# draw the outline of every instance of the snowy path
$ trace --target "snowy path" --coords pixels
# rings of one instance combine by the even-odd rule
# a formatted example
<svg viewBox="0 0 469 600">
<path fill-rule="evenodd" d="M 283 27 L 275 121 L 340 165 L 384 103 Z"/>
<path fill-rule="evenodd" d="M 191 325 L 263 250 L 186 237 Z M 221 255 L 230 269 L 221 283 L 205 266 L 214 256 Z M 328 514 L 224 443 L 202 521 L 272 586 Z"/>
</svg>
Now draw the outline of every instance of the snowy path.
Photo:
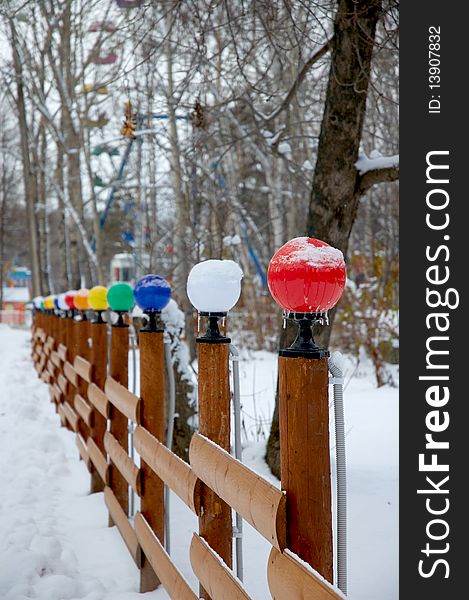
<svg viewBox="0 0 469 600">
<path fill-rule="evenodd" d="M 13 330 L 0 326 L 0 600 L 40 599 L 45 600 L 135 600 L 143 598 L 161 600 L 169 598 L 163 589 L 143 595 L 137 594 L 139 575 L 116 529 L 107 527 L 107 515 L 102 494 L 88 495 L 89 476 L 77 453 L 73 434 L 61 427 L 48 396 L 47 386 L 38 379 L 30 359 L 29 332 Z M 352 381 L 346 393 L 346 406 L 349 478 L 349 599 L 354 600 L 397 600 L 397 565 L 397 475 L 397 391 L 389 388 L 375 390 L 367 372 Z M 249 526 L 245 525 L 245 585 L 253 600 L 270 600 L 266 579 L 266 567 L 269 545 Z M 194 590 L 198 585 L 190 569 L 188 551 L 190 538 L 197 525 L 193 514 L 174 495 L 171 501 L 172 549 L 174 559 Z M 243 365 L 246 372 L 241 392 L 247 396 L 252 392 L 252 369 L 257 369 L 261 381 L 271 382 L 273 362 L 263 354 Z M 244 451 L 243 459 L 252 468 L 273 480 L 262 458 L 265 442 L 251 443 Z"/>
</svg>

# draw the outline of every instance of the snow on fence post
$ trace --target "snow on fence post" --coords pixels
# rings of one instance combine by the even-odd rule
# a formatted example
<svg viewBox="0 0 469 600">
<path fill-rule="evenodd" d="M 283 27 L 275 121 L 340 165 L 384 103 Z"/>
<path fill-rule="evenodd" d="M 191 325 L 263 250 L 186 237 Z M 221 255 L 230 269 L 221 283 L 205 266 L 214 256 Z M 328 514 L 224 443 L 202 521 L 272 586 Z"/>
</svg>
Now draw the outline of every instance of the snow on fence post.
<svg viewBox="0 0 469 600">
<path fill-rule="evenodd" d="M 281 486 L 287 497 L 287 547 L 316 570 L 329 582 L 333 584 L 333 557 L 330 458 L 329 442 L 328 351 L 320 348 L 315 344 L 312 334 L 312 326 L 316 323 L 327 323 L 327 311 L 337 303 L 342 293 L 346 280 L 344 259 L 340 251 L 319 240 L 304 237 L 290 240 L 276 252 L 270 263 L 268 273 L 268 286 L 275 300 L 284 310 L 284 316 L 298 325 L 298 334 L 292 345 L 279 351 L 279 385 L 278 389 L 280 444 Z"/>
<path fill-rule="evenodd" d="M 124 321 L 123 315 L 133 306 L 133 291 L 130 285 L 123 283 L 118 283 L 110 287 L 106 296 L 111 309 L 118 313 L 118 319 L 111 328 L 109 376 L 126 388 L 128 387 L 128 361 L 129 339 L 129 326 Z M 110 459 L 109 474 L 109 485 L 125 514 L 129 515 L 128 483 Z M 121 447 L 128 453 L 128 418 L 111 404 L 110 409 L 110 432 L 116 439 Z M 109 514 L 109 527 L 114 524 Z"/>
<path fill-rule="evenodd" d="M 164 444 L 165 438 L 164 399 L 164 344 L 162 323 L 159 317 L 161 310 L 168 304 L 171 291 L 168 283 L 161 277 L 150 274 L 139 279 L 135 285 L 134 296 L 137 304 L 149 318 L 148 325 L 139 331 L 140 363 L 140 396 L 141 400 L 140 425 Z M 144 460 L 141 460 L 141 506 L 140 511 L 150 527 L 162 544 L 164 544 L 164 483 Z M 143 555 L 140 573 L 140 593 L 151 591 L 159 586 L 160 582 L 147 557 Z"/>
<path fill-rule="evenodd" d="M 89 291 L 88 301 L 91 308 L 96 311 L 97 317 L 89 326 L 91 342 L 91 362 L 93 366 L 93 383 L 102 390 L 104 390 L 107 373 L 107 326 L 102 317 L 102 312 L 107 309 L 107 302 L 106 298 L 107 290 L 104 286 L 95 286 Z M 100 413 L 95 410 L 90 436 L 104 457 L 106 456 L 104 444 L 104 436 L 106 429 L 106 418 Z M 104 490 L 105 484 L 96 467 L 91 463 L 91 484 L 90 493 L 100 492 Z"/>
<path fill-rule="evenodd" d="M 229 347 L 231 340 L 220 333 L 218 324 L 220 320 L 224 320 L 228 312 L 236 303 L 240 297 L 242 272 L 240 268 L 235 262 L 228 260 L 207 260 L 194 266 L 189 275 L 187 285 L 188 297 L 201 316 L 207 319 L 208 328 L 205 334 L 197 338 L 198 362 L 198 403 L 199 433 L 214 442 L 229 453 L 230 450 L 230 414 Z M 232 568 L 232 518 L 231 507 L 206 485 L 201 484 L 201 514 L 199 518 L 199 533 L 214 551 L 219 555 L 229 568 Z M 200 598 L 210 600 L 209 592 L 200 585 Z"/>
</svg>

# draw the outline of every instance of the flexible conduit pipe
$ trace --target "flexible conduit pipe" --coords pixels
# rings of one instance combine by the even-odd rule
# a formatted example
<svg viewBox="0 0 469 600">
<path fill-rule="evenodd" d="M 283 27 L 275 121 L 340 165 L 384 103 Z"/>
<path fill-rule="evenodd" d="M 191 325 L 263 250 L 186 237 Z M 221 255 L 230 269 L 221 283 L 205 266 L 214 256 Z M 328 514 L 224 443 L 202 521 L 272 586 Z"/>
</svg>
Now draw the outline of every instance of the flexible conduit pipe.
<svg viewBox="0 0 469 600">
<path fill-rule="evenodd" d="M 235 459 L 242 461 L 241 426 L 240 409 L 240 390 L 239 367 L 239 353 L 236 347 L 230 343 L 230 355 L 233 367 L 233 398 L 235 445 Z M 235 521 L 236 523 L 234 531 L 236 554 L 236 564 L 237 576 L 240 581 L 243 581 L 243 548 L 242 544 L 243 528 L 243 521 L 241 516 L 236 512 Z"/>
<path fill-rule="evenodd" d="M 167 448 L 171 450 L 173 437 L 175 412 L 175 381 L 171 351 L 171 346 L 169 342 L 165 342 L 164 344 L 166 368 L 167 369 L 169 388 L 169 401 L 168 420 L 166 442 Z M 170 554 L 170 488 L 165 484 L 165 548 L 168 554 Z"/>
<path fill-rule="evenodd" d="M 135 327 L 132 325 L 129 326 L 129 336 L 131 344 L 132 362 L 132 388 L 131 390 L 134 395 L 136 394 L 136 389 L 137 375 L 136 371 L 137 367 L 136 360 L 136 355 L 137 337 Z M 134 432 L 134 427 L 133 422 L 129 419 L 128 424 L 129 440 L 130 456 L 133 462 L 135 462 L 135 456 L 133 440 Z M 129 516 L 134 518 L 135 512 L 135 493 L 132 487 L 130 487 L 130 505 Z"/>
<path fill-rule="evenodd" d="M 346 595 L 347 593 L 347 505 L 346 472 L 345 431 L 343 396 L 343 385 L 344 381 L 342 367 L 341 369 L 342 357 L 341 352 L 334 352 L 329 360 L 329 369 L 332 375 L 334 407 L 336 454 L 336 464 L 337 474 L 336 478 L 337 492 L 337 571 L 338 577 L 337 581 L 339 589 Z"/>
</svg>

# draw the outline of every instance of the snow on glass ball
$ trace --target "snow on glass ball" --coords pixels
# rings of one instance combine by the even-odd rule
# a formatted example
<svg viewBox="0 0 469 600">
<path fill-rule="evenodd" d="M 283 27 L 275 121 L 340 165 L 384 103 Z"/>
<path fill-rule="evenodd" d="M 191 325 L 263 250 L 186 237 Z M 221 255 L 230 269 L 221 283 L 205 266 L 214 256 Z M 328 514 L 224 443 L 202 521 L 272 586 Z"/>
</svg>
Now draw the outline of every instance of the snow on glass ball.
<svg viewBox="0 0 469 600">
<path fill-rule="evenodd" d="M 103 286 L 94 286 L 89 292 L 88 298 L 88 302 L 91 308 L 96 311 L 103 311 L 108 308 L 107 295 L 107 288 Z"/>
<path fill-rule="evenodd" d="M 128 312 L 134 306 L 134 293 L 132 287 L 127 283 L 121 283 L 116 283 L 109 288 L 107 292 L 107 300 L 111 309 L 114 311 Z"/>
<path fill-rule="evenodd" d="M 346 282 L 346 273 L 345 264 L 342 252 L 322 241 L 313 238 L 299 237 L 289 241 L 278 250 L 270 261 L 268 272 L 268 283 L 269 289 L 276 302 L 286 311 L 305 313 L 323 312 L 329 310 L 337 303 L 341 296 Z"/>
<path fill-rule="evenodd" d="M 217 313 L 227 313 L 237 302 L 241 293 L 241 280 L 243 276 L 243 272 L 238 264 L 231 260 L 219 260 L 211 259 L 199 263 L 193 267 L 189 274 L 187 285 L 187 291 L 189 299 L 193 305 L 199 312 Z"/>
<path fill-rule="evenodd" d="M 144 312 L 155 311 L 161 311 L 169 302 L 171 295 L 171 289 L 169 283 L 161 276 L 153 274 L 147 274 L 139 279 L 135 285 L 134 294 L 135 302 Z"/>
</svg>

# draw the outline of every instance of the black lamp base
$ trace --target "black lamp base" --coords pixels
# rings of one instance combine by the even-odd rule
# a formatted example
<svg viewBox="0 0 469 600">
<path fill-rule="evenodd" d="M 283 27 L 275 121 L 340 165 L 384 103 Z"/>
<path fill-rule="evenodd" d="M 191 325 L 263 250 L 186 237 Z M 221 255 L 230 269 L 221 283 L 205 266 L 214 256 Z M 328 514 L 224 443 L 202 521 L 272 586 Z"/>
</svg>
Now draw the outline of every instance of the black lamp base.
<svg viewBox="0 0 469 600">
<path fill-rule="evenodd" d="M 117 314 L 118 318 L 116 322 L 117 323 L 112 324 L 112 327 L 120 328 L 124 328 L 129 326 L 124 321 L 124 316 L 126 313 L 126 311 L 113 311 Z"/>
<path fill-rule="evenodd" d="M 279 350 L 279 356 L 286 357 L 301 357 L 315 359 L 327 358 L 331 355 L 328 350 L 319 348 L 316 344 L 312 334 L 312 328 L 315 323 L 327 321 L 327 315 L 324 313 L 287 313 L 286 318 L 293 320 L 298 326 L 298 333 L 291 347 Z"/>
<path fill-rule="evenodd" d="M 149 320 L 146 326 L 139 331 L 144 332 L 149 332 L 156 333 L 156 332 L 160 333 L 164 331 L 164 329 L 162 326 L 160 318 L 161 314 L 161 311 L 144 311 L 144 314 L 148 316 Z"/>
<path fill-rule="evenodd" d="M 197 343 L 208 343 L 212 344 L 229 343 L 231 342 L 231 338 L 225 337 L 220 333 L 218 323 L 219 319 L 226 317 L 227 312 L 200 312 L 198 316 L 205 317 L 208 319 L 207 328 L 205 335 L 197 337 L 196 340 Z"/>
</svg>

